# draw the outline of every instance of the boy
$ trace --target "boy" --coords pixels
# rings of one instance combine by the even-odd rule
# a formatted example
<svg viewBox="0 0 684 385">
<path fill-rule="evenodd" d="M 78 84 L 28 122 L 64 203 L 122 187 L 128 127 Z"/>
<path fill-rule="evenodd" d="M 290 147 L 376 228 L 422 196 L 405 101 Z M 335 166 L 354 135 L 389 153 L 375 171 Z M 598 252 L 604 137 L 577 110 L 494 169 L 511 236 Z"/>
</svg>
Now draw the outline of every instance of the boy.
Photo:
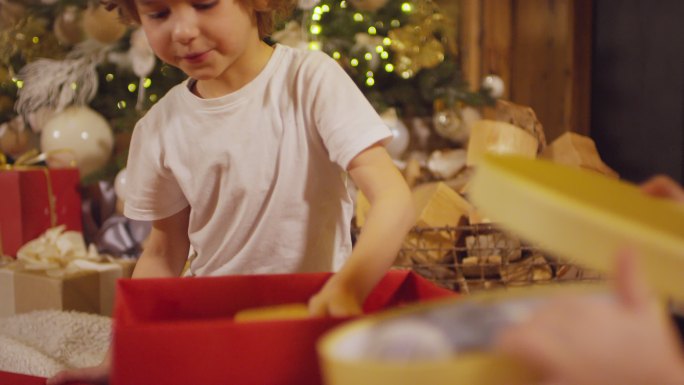
<svg viewBox="0 0 684 385">
<path fill-rule="evenodd" d="M 282 46 L 270 47 L 261 40 L 271 29 L 274 11 L 286 8 L 285 0 L 115 0 L 124 16 L 140 23 L 155 54 L 162 60 L 183 70 L 190 79 L 169 91 L 136 126 L 131 143 L 127 172 L 127 197 L 124 213 L 131 218 L 153 221 L 153 229 L 132 277 L 178 277 L 186 261 L 191 244 L 199 256 L 192 261 L 187 275 L 208 275 L 338 271 L 308 303 L 312 315 L 344 316 L 358 314 L 367 295 L 390 266 L 415 218 L 410 191 L 380 142 L 390 138 L 390 132 L 360 92 L 336 62 L 321 53 L 300 51 Z M 348 175 L 373 205 L 353 251 L 349 231 L 353 208 L 344 177 Z M 106 384 L 109 370 L 109 355 L 99 367 L 62 372 L 48 381 L 48 385 L 77 380 Z"/>
</svg>

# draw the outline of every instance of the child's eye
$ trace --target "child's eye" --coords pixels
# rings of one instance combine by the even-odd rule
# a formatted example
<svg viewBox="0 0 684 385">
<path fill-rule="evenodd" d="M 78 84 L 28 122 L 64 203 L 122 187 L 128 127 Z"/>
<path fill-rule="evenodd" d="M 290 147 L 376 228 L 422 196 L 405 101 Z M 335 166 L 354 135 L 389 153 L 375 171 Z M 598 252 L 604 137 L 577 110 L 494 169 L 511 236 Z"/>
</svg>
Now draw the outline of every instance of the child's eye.
<svg viewBox="0 0 684 385">
<path fill-rule="evenodd" d="M 195 2 L 194 7 L 199 10 L 204 10 L 212 8 L 218 4 L 218 1 L 212 1 L 210 2 L 200 3 L 196 3 Z"/>
<path fill-rule="evenodd" d="M 167 10 L 162 10 L 164 11 L 151 12 L 146 14 L 148 18 L 153 19 L 162 19 L 166 17 L 168 15 L 169 11 Z"/>
</svg>

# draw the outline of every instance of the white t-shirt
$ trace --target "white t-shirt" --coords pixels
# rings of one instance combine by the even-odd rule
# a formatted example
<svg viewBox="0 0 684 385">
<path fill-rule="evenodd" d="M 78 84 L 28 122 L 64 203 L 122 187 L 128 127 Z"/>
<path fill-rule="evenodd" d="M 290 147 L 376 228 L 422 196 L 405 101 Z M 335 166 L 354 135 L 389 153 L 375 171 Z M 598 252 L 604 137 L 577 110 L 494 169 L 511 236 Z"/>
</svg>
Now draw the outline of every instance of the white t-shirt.
<svg viewBox="0 0 684 385">
<path fill-rule="evenodd" d="M 361 92 L 340 66 L 324 53 L 303 51 L 276 44 L 274 53 L 261 73 L 252 81 L 236 92 L 215 99 L 203 99 L 193 94 L 185 82 L 171 89 L 137 124 L 132 137 L 127 168 L 127 190 L 124 213 L 134 220 L 156 220 L 170 216 L 190 205 L 189 239 L 198 256 L 191 262 L 190 273 L 196 275 L 253 274 L 331 271 L 339 269 L 351 251 L 350 227 L 353 211 L 353 201 L 348 191 L 345 170 L 352 159 L 367 147 L 390 137 L 391 133 Z"/>
</svg>

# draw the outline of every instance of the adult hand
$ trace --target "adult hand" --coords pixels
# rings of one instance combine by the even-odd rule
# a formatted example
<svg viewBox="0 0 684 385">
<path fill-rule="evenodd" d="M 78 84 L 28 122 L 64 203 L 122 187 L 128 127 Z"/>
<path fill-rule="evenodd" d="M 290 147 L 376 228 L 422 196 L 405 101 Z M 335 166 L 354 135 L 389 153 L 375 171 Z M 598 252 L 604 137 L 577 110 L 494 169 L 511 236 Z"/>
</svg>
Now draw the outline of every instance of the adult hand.
<svg viewBox="0 0 684 385">
<path fill-rule="evenodd" d="M 676 333 L 666 317 L 664 309 L 650 293 L 645 283 L 637 273 L 635 258 L 630 251 L 618 255 L 616 275 L 616 297 L 609 301 L 579 295 L 555 299 L 535 312 L 529 320 L 503 331 L 497 339 L 496 350 L 513 357 L 528 365 L 542 376 L 542 382 L 557 385 L 584 385 L 607 384 L 636 385 L 667 384 L 684 384 L 684 358 Z"/>
</svg>

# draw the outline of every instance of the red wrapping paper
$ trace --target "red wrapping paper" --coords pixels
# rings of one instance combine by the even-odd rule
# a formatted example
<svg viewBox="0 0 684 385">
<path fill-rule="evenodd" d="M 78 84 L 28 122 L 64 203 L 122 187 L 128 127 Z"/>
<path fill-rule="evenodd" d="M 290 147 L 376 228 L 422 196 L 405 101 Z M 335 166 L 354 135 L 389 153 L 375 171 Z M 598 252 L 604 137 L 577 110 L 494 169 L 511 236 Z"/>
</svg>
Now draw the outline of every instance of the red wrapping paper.
<svg viewBox="0 0 684 385">
<path fill-rule="evenodd" d="M 40 236 L 45 230 L 56 225 L 65 224 L 67 230 L 82 231 L 81 214 L 81 198 L 78 190 L 79 182 L 79 174 L 77 168 L 53 169 L 37 169 L 16 169 L 0 171 L 0 232 L 2 251 L 5 255 L 16 256 L 16 251 L 27 242 Z M 54 198 L 54 206 L 50 205 L 51 193 Z M 52 216 L 52 209 L 54 214 L 54 224 Z"/>
<path fill-rule="evenodd" d="M 270 321 L 235 323 L 231 316 L 243 309 L 291 303 L 304 303 L 321 288 L 331 274 L 326 273 L 258 276 L 230 276 L 224 277 L 124 280 L 118 282 L 114 325 L 113 366 L 111 384 L 116 385 L 154 384 L 159 385 L 191 384 L 213 385 L 266 384 L 270 385 L 289 384 L 297 385 L 322 384 L 315 347 L 318 338 L 329 329 L 344 322 L 350 318 L 315 318 L 299 320 Z M 364 305 L 364 313 L 370 313 L 404 304 L 456 295 L 451 291 L 440 288 L 414 273 L 405 270 L 389 272 L 372 292 Z"/>
</svg>

